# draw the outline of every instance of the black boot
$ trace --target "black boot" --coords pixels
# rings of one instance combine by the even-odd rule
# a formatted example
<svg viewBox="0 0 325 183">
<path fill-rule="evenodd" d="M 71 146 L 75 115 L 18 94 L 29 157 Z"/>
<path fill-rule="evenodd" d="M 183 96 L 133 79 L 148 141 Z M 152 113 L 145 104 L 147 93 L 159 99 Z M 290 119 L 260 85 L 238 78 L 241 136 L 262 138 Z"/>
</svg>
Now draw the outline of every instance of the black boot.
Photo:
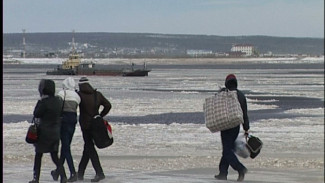
<svg viewBox="0 0 325 183">
<path fill-rule="evenodd" d="M 39 170 L 38 168 L 34 170 L 33 176 L 33 180 L 29 181 L 29 183 L 39 183 L 40 173 L 40 168 Z"/>
<path fill-rule="evenodd" d="M 244 180 L 245 174 L 247 173 L 247 169 L 246 168 L 242 169 L 244 170 L 238 171 L 239 175 L 237 181 L 241 181 L 240 182 Z"/>
<path fill-rule="evenodd" d="M 74 182 L 78 180 L 78 176 L 77 173 L 72 173 L 70 177 L 67 182 Z"/>
<path fill-rule="evenodd" d="M 215 175 L 215 178 L 218 180 L 227 180 L 227 176 L 222 174 L 218 174 L 220 175 Z"/>
<path fill-rule="evenodd" d="M 79 170 L 77 174 L 78 180 L 84 180 L 84 172 L 79 172 Z"/>
<path fill-rule="evenodd" d="M 52 170 L 51 173 L 53 180 L 56 181 L 58 180 L 59 174 L 57 171 L 58 170 Z"/>
<path fill-rule="evenodd" d="M 62 166 L 64 165 L 61 165 L 57 167 L 57 171 L 56 171 L 60 176 L 60 183 L 66 183 L 67 181 L 67 179 L 64 167 Z"/>
<path fill-rule="evenodd" d="M 28 182 L 30 183 L 39 183 L 39 180 L 35 178 L 31 181 Z"/>
<path fill-rule="evenodd" d="M 67 178 L 65 177 L 61 177 L 60 183 L 67 183 Z"/>
<path fill-rule="evenodd" d="M 64 169 L 62 169 L 60 170 L 60 174 L 61 180 L 60 178 L 60 183 L 66 183 L 67 181 L 67 179 Z"/>
<path fill-rule="evenodd" d="M 99 173 L 101 174 L 95 174 L 97 175 L 93 178 L 95 179 L 91 179 L 91 182 L 99 182 L 101 180 L 105 179 L 105 177 L 104 173 Z"/>
</svg>

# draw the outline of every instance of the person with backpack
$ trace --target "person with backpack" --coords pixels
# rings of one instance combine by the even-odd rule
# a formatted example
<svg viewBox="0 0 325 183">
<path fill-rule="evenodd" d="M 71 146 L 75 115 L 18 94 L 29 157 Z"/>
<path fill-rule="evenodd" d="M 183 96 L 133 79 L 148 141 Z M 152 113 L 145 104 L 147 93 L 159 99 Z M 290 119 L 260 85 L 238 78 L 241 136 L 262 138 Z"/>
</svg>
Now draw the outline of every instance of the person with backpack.
<svg viewBox="0 0 325 183">
<path fill-rule="evenodd" d="M 234 152 L 235 148 L 235 141 L 238 136 L 240 129 L 240 125 L 237 126 L 233 128 L 221 131 L 221 137 L 223 150 L 222 153 L 222 157 L 219 164 L 219 174 L 214 176 L 216 179 L 221 180 L 227 180 L 228 171 L 229 165 L 235 170 L 238 171 L 239 176 L 238 177 L 237 181 L 243 181 L 246 173 L 247 173 L 247 169 L 238 159 Z M 245 95 L 241 91 L 237 89 L 237 85 L 238 85 L 236 76 L 234 74 L 230 74 L 226 77 L 225 84 L 225 88 L 222 88 L 221 91 L 229 90 L 232 91 L 236 90 L 237 92 L 238 100 L 240 104 L 241 108 L 243 112 L 244 123 L 242 125 L 245 132 L 245 135 L 248 135 L 249 128 L 249 121 L 247 113 L 247 103 Z"/>
<path fill-rule="evenodd" d="M 84 141 L 84 148 L 81 160 L 79 164 L 78 171 L 78 180 L 82 180 L 88 163 L 90 159 L 95 170 L 96 174 L 93 180 L 92 178 L 90 182 L 98 182 L 103 179 L 106 179 L 101 165 L 99 159 L 93 140 L 91 129 L 91 123 L 93 118 L 98 114 L 99 110 L 100 106 L 104 106 L 102 110 L 99 114 L 102 118 L 103 117 L 108 114 L 111 108 L 111 104 L 101 93 L 96 90 L 91 86 L 87 77 L 82 77 L 79 81 L 79 89 L 78 93 L 81 99 L 81 101 L 79 105 L 80 113 L 79 121 L 81 128 Z"/>
</svg>

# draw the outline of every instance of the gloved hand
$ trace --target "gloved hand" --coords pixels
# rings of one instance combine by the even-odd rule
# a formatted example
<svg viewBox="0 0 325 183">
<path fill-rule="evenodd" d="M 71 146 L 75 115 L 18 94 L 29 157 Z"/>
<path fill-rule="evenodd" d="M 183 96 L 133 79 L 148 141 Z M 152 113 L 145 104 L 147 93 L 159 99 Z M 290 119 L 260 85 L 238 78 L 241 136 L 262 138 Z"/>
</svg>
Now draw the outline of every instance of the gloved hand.
<svg viewBox="0 0 325 183">
<path fill-rule="evenodd" d="M 248 137 L 249 133 L 249 130 L 245 131 L 244 135 L 246 136 L 244 137 Z"/>
</svg>

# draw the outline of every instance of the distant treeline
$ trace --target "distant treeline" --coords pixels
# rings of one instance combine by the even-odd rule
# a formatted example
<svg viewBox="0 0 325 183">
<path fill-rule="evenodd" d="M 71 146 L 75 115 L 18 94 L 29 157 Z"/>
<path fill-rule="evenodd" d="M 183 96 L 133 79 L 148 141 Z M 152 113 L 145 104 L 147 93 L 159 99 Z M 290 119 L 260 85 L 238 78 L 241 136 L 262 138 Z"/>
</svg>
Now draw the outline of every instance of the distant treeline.
<svg viewBox="0 0 325 183">
<path fill-rule="evenodd" d="M 137 52 L 139 56 L 144 52 L 163 55 L 168 54 L 186 53 L 186 50 L 210 50 L 214 53 L 225 53 L 230 51 L 233 44 L 250 44 L 256 47 L 259 53 L 266 53 L 271 52 L 274 54 L 297 54 L 320 55 L 324 55 L 324 38 L 306 38 L 284 37 L 258 36 L 224 36 L 202 35 L 190 35 L 168 34 L 134 33 L 48 33 L 25 33 L 24 35 L 26 42 L 26 51 L 31 52 L 43 51 L 52 52 L 56 52 L 70 49 L 73 35 L 74 35 L 77 50 L 81 50 L 84 54 L 97 52 L 110 53 L 115 53 L 124 49 L 130 49 L 129 52 Z M 3 50 L 5 53 L 14 50 L 23 50 L 23 33 L 5 33 L 3 36 Z"/>
</svg>

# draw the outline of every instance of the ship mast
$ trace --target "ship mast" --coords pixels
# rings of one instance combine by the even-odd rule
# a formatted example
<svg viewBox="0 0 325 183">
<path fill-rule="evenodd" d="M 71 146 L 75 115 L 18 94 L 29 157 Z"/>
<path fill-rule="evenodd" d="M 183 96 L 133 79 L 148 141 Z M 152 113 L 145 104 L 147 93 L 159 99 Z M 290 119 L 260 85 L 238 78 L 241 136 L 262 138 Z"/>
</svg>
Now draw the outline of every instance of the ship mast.
<svg viewBox="0 0 325 183">
<path fill-rule="evenodd" d="M 75 46 L 74 35 L 75 31 L 73 29 L 72 44 L 72 50 L 70 54 L 69 55 L 69 59 L 63 62 L 62 65 L 62 69 L 73 69 L 77 67 L 77 65 L 78 67 L 81 61 L 79 56 L 76 52 Z"/>
<path fill-rule="evenodd" d="M 72 43 L 72 54 L 75 54 L 75 45 L 74 38 L 75 30 L 73 30 Z"/>
<path fill-rule="evenodd" d="M 26 48 L 25 35 L 25 31 L 27 30 L 23 29 L 22 28 L 23 34 L 23 58 L 25 58 L 26 54 Z"/>
</svg>

